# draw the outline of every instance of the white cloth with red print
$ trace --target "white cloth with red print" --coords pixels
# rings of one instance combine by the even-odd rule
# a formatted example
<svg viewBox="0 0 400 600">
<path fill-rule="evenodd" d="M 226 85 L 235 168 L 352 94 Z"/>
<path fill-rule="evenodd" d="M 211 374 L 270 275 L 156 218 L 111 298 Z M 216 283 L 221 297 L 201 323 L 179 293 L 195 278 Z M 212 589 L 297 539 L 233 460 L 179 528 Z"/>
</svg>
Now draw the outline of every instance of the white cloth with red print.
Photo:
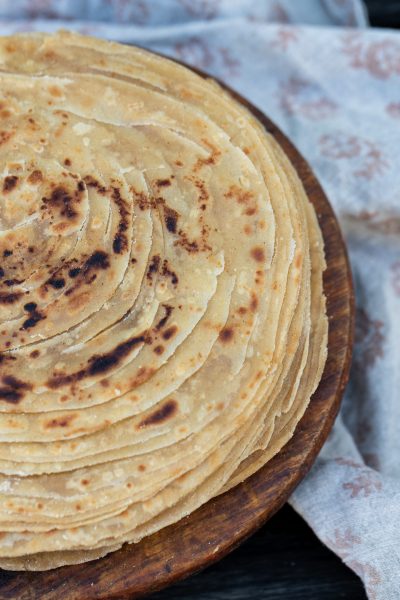
<svg viewBox="0 0 400 600">
<path fill-rule="evenodd" d="M 291 504 L 305 518 L 320 538 L 361 577 L 371 600 L 398 600 L 400 596 L 400 173 L 400 32 L 369 29 L 360 0 L 89 0 L 3 0 L 0 4 L 0 34 L 37 29 L 49 31 L 64 27 L 116 40 L 135 43 L 181 59 L 215 75 L 249 98 L 289 135 L 314 168 L 339 217 L 346 237 L 355 279 L 358 310 L 355 355 L 350 384 L 335 428 L 312 470 L 291 498 Z"/>
</svg>

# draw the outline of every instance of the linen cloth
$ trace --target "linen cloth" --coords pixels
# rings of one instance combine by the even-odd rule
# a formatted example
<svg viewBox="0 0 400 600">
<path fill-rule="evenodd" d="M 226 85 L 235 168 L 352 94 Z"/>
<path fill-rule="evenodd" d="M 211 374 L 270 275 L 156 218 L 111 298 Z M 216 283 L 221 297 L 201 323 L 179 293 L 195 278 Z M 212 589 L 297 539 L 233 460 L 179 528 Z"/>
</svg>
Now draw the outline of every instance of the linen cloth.
<svg viewBox="0 0 400 600">
<path fill-rule="evenodd" d="M 312 165 L 339 217 L 347 241 L 356 287 L 357 310 L 355 351 L 351 379 L 340 414 L 333 431 L 311 471 L 292 496 L 291 504 L 307 521 L 322 541 L 362 578 L 370 600 L 394 600 L 400 598 L 400 323 L 400 176 L 399 154 L 400 130 L 400 32 L 370 29 L 360 0 L 95 0 L 88 2 L 65 0 L 4 0 L 0 2 L 0 34 L 31 30 L 52 31 L 63 27 L 111 39 L 142 45 L 185 61 L 215 75 L 249 98 L 284 130 Z"/>
</svg>

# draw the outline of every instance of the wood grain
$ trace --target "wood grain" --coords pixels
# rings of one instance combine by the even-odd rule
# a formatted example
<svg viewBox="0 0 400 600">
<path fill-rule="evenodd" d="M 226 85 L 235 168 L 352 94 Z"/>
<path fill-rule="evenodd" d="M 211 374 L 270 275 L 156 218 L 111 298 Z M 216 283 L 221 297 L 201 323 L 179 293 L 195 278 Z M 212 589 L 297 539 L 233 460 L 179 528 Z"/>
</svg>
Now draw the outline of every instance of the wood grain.
<svg viewBox="0 0 400 600">
<path fill-rule="evenodd" d="M 230 89 L 233 96 L 249 108 L 281 145 L 293 163 L 316 210 L 324 238 L 328 268 L 323 275 L 329 321 L 328 358 L 322 380 L 292 438 L 279 454 L 253 476 L 227 493 L 207 503 L 188 517 L 135 545 L 126 546 L 107 557 L 81 565 L 64 567 L 47 572 L 31 573 L 0 572 L 0 599 L 39 600 L 118 600 L 139 598 L 200 570 L 223 557 L 254 532 L 283 505 L 294 488 L 306 474 L 316 457 L 333 424 L 348 377 L 350 364 L 353 332 L 353 290 L 346 250 L 337 221 L 322 189 L 308 165 L 296 149 L 275 125 L 258 110 Z"/>
<path fill-rule="evenodd" d="M 151 595 L 148 600 L 337 600 L 368 600 L 361 580 L 334 554 L 320 541 L 302 518 L 286 503 L 264 526 L 225 558 L 199 573 Z"/>
</svg>

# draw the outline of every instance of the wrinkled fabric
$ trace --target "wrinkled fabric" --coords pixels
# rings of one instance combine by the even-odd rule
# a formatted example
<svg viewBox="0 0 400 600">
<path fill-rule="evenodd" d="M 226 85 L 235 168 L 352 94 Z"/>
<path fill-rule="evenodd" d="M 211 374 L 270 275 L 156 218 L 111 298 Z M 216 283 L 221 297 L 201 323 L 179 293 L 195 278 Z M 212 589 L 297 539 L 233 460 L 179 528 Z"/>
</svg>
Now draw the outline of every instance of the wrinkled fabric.
<svg viewBox="0 0 400 600">
<path fill-rule="evenodd" d="M 216 76 L 249 98 L 288 134 L 313 167 L 337 213 L 347 241 L 355 281 L 357 309 L 355 350 L 350 383 L 335 427 L 312 470 L 291 498 L 291 504 L 308 522 L 322 541 L 362 578 L 370 600 L 394 600 L 400 597 L 400 391 L 400 172 L 398 154 L 400 127 L 400 33 L 370 29 L 360 0 L 265 0 L 261 3 L 248 0 L 94 0 L 83 3 L 78 0 L 13 0 L 0 3 L 0 34 L 32 30 L 53 31 L 63 26 L 89 34 L 142 45 L 185 61 Z"/>
</svg>

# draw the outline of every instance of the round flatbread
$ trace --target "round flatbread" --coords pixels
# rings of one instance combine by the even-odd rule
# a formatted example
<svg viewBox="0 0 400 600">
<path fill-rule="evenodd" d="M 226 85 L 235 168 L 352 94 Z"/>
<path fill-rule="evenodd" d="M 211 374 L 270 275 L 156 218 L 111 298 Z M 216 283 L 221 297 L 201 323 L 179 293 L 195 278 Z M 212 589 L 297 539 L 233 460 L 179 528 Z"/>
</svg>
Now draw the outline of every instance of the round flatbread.
<svg viewBox="0 0 400 600">
<path fill-rule="evenodd" d="M 250 113 L 217 84 L 172 61 L 146 51 L 61 31 L 57 35 L 25 34 L 0 39 L 0 168 L 0 568 L 41 570 L 97 558 L 173 523 L 253 473 L 275 454 L 291 436 L 320 380 L 326 357 L 328 327 L 321 277 L 325 266 L 322 240 L 315 214 L 293 167 L 276 142 Z"/>
</svg>

